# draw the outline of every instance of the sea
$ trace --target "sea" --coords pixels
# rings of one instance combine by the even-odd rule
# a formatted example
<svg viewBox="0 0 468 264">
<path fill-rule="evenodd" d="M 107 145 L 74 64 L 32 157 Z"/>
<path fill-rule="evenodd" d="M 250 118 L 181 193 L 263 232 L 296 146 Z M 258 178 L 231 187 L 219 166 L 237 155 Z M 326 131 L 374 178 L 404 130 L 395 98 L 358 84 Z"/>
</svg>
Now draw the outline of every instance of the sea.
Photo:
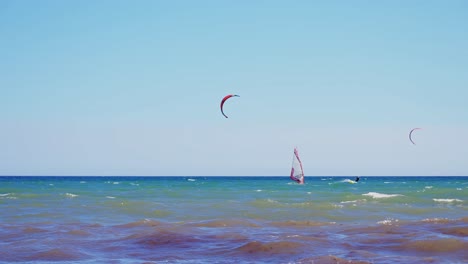
<svg viewBox="0 0 468 264">
<path fill-rule="evenodd" d="M 300 185 L 286 177 L 203 177 L 154 177 L 122 176 L 118 177 L 34 176 L 2 176 L 0 180 L 0 263 L 309 263 L 468 263 L 468 177 L 361 177 L 356 184 L 353 177 L 330 177 L 310 176 L 305 178 L 305 184 Z"/>
</svg>

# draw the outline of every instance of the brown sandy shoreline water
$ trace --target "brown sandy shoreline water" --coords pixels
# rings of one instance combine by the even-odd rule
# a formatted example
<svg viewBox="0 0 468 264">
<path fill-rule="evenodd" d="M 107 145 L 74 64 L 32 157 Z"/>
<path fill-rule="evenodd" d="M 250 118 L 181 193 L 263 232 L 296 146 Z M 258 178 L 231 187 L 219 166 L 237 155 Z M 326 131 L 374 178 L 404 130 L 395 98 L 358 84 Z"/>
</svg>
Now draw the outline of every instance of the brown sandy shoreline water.
<svg viewBox="0 0 468 264">
<path fill-rule="evenodd" d="M 63 262 L 89 263 L 94 262 L 133 263 L 143 262 L 154 263 L 320 263 L 465 263 L 468 259 L 468 217 L 457 220 L 444 220 L 436 219 L 404 223 L 399 222 L 367 226 L 304 222 L 266 222 L 239 220 L 233 221 L 210 221 L 187 223 L 167 223 L 145 220 L 119 225 L 108 226 L 78 223 L 58 224 L 51 222 L 18 225 L 0 224 L 0 261 L 4 263 L 15 262 L 33 262 L 38 263 Z"/>
</svg>

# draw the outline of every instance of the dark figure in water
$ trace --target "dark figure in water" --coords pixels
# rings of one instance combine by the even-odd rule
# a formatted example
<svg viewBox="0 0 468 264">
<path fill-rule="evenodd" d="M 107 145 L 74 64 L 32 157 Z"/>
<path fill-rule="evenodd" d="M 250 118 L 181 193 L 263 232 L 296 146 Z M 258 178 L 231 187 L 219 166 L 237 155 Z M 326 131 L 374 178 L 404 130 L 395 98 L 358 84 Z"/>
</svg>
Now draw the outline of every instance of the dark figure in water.
<svg viewBox="0 0 468 264">
<path fill-rule="evenodd" d="M 355 180 L 355 182 L 358 182 L 360 178 L 359 177 L 358 175 Z"/>
</svg>

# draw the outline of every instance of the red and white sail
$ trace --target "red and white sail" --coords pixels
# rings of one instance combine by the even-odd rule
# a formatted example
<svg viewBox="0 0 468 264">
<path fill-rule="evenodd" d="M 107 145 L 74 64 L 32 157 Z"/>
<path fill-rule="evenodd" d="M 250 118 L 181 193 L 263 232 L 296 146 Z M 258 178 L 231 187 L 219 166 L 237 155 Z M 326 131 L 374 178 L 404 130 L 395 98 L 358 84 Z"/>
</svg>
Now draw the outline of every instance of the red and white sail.
<svg viewBox="0 0 468 264">
<path fill-rule="evenodd" d="M 299 156 L 297 148 L 294 148 L 294 153 L 292 162 L 292 166 L 291 171 L 290 178 L 300 184 L 303 184 L 304 182 L 304 173 L 302 163 Z"/>
</svg>

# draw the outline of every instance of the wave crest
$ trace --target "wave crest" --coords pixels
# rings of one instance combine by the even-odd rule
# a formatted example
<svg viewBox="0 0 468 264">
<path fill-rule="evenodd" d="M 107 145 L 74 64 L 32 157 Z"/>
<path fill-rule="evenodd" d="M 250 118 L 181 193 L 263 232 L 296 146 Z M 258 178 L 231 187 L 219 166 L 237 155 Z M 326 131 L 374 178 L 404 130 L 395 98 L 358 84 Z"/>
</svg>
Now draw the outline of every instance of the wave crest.
<svg viewBox="0 0 468 264">
<path fill-rule="evenodd" d="M 434 198 L 433 201 L 443 203 L 450 203 L 459 202 L 463 202 L 463 200 L 457 199 L 440 199 Z"/>
<path fill-rule="evenodd" d="M 367 196 L 369 196 L 376 199 L 383 198 L 390 198 L 395 197 L 402 196 L 404 195 L 398 194 L 386 194 L 374 192 L 370 192 L 362 195 Z"/>
</svg>

